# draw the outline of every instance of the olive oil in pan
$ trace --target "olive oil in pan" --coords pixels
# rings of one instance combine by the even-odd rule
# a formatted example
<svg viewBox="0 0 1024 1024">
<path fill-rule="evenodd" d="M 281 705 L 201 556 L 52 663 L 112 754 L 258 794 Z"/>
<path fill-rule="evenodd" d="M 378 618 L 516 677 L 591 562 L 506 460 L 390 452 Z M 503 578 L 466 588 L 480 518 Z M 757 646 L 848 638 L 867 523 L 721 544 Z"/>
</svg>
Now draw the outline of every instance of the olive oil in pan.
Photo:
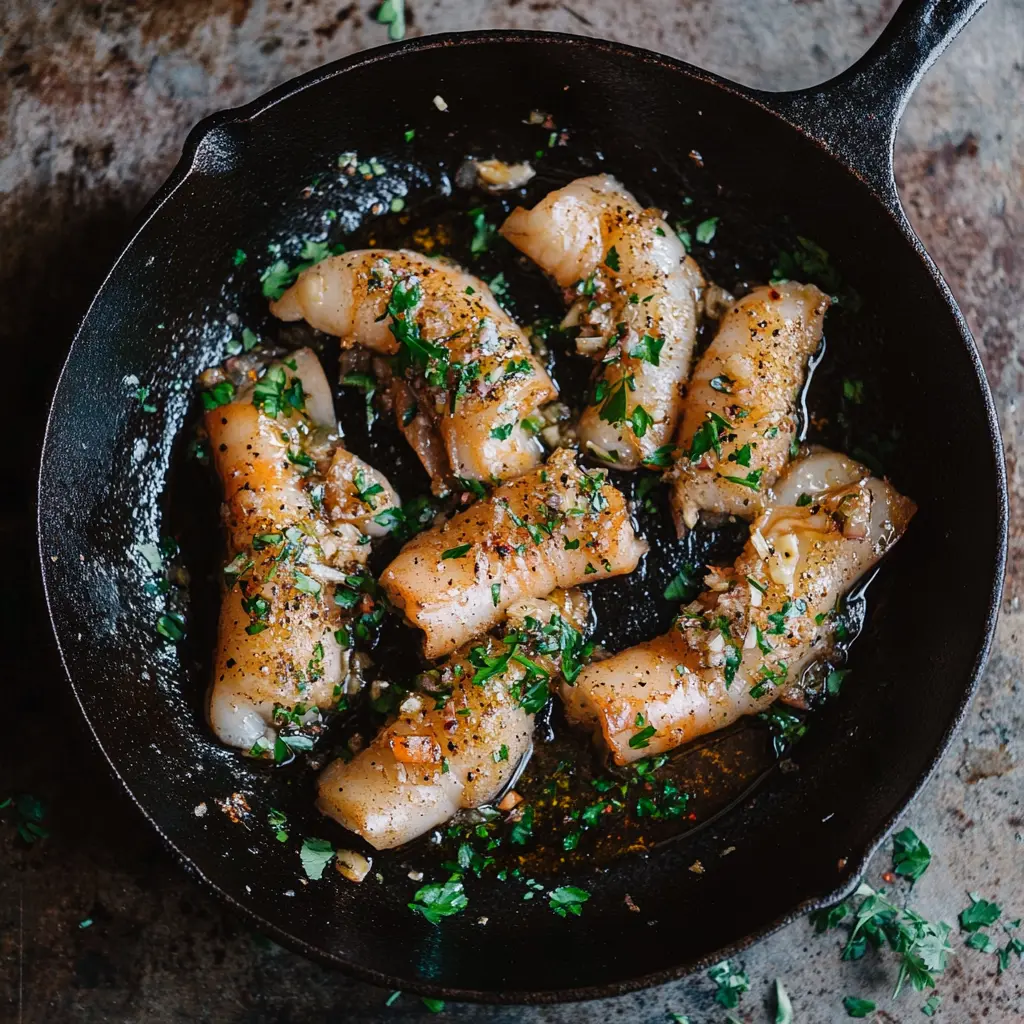
<svg viewBox="0 0 1024 1024">
<path fill-rule="evenodd" d="M 785 711 L 772 722 L 749 719 L 670 753 L 622 768 L 607 766 L 586 735 L 567 726 L 556 696 L 537 718 L 533 749 L 507 801 L 519 800 L 511 815 L 487 808 L 472 812 L 400 850 L 373 856 L 430 870 L 431 864 L 483 871 L 542 874 L 615 858 L 685 836 L 735 805 L 770 772 L 802 729 L 804 711 Z M 611 480 L 633 498 L 638 525 L 652 547 L 635 574 L 591 585 L 593 641 L 613 653 L 668 630 L 680 605 L 701 589 L 706 565 L 730 563 L 744 546 L 746 523 L 700 526 L 681 541 L 674 534 L 665 487 L 652 472 L 611 472 Z M 517 202 L 530 203 L 571 177 L 542 174 L 530 184 L 528 199 L 455 192 L 417 202 L 413 212 L 382 217 L 344 237 L 346 248 L 410 248 L 454 259 L 485 280 L 520 323 L 557 325 L 565 311 L 561 298 L 539 271 L 493 231 Z M 253 762 L 253 770 L 288 776 L 294 813 L 342 846 L 363 847 L 354 837 L 296 804 L 313 793 L 315 773 L 330 759 L 369 741 L 426 664 L 420 655 L 419 635 L 389 615 L 361 646 L 374 660 L 365 689 L 329 721 L 327 733 L 315 750 L 277 766 Z M 336 388 L 336 405 L 347 448 L 386 473 L 405 501 L 430 496 L 428 478 L 389 416 L 379 411 L 357 374 L 370 368 L 338 355 L 338 342 L 307 327 L 269 320 L 263 338 L 288 349 L 308 344 L 321 354 L 330 379 L 348 378 Z M 190 651 L 198 665 L 208 661 L 216 619 L 220 541 L 213 490 L 204 468 L 182 454 L 174 470 L 168 517 L 193 572 L 192 619 L 212 624 L 189 634 Z M 826 390 L 810 377 L 801 399 L 803 438 L 828 440 L 862 436 L 866 398 L 861 388 L 836 380 L 832 369 Z M 739 292 L 770 273 L 769 250 L 745 244 L 739 256 L 720 244 L 695 253 L 709 277 Z M 575 354 L 571 336 L 548 332 L 549 368 L 574 419 L 588 398 L 593 362 Z M 838 666 L 863 620 L 863 594 L 848 600 L 842 618 L 849 626 L 833 660 Z M 811 670 L 804 697 L 808 707 L 828 697 L 832 663 Z M 368 569 L 376 577 L 401 544 L 389 537 L 374 550 Z M 849 316 L 830 317 L 828 329 L 850 338 Z M 715 323 L 703 324 L 698 344 L 703 349 L 713 335 Z M 195 494 L 202 494 L 211 515 L 195 516 Z M 198 686 L 192 702 L 199 714 L 204 700 Z M 821 363 L 824 344 L 811 365 Z"/>
</svg>

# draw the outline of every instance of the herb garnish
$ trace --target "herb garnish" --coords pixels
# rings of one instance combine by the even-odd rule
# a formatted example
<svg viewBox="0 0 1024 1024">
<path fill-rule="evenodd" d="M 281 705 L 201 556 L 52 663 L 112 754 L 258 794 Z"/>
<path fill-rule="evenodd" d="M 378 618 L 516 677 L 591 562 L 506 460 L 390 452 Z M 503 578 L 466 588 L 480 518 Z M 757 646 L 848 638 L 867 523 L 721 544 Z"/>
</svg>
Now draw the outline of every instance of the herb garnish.
<svg viewBox="0 0 1024 1024">
<path fill-rule="evenodd" d="M 453 915 L 465 909 L 469 902 L 464 892 L 464 888 L 460 877 L 456 874 L 445 883 L 430 883 L 422 887 L 414 894 L 413 901 L 406 905 L 412 910 L 423 915 L 431 924 L 438 925 L 443 918 Z"/>
<path fill-rule="evenodd" d="M 329 841 L 308 837 L 303 839 L 300 851 L 300 858 L 302 866 L 308 878 L 312 880 L 321 879 L 325 868 L 335 856 L 333 845 Z"/>
<path fill-rule="evenodd" d="M 931 856 L 929 849 L 920 839 L 912 829 L 905 828 L 893 837 L 893 871 L 915 882 L 922 876 L 930 864 Z"/>
<path fill-rule="evenodd" d="M 729 1010 L 738 1007 L 740 996 L 750 988 L 749 978 L 739 966 L 727 959 L 712 967 L 708 972 L 710 979 L 716 983 L 715 1002 Z"/>
<path fill-rule="evenodd" d="M 582 904 L 589 900 L 591 894 L 585 890 L 571 886 L 563 886 L 548 892 L 550 910 L 564 918 L 569 913 L 580 917 Z"/>
</svg>

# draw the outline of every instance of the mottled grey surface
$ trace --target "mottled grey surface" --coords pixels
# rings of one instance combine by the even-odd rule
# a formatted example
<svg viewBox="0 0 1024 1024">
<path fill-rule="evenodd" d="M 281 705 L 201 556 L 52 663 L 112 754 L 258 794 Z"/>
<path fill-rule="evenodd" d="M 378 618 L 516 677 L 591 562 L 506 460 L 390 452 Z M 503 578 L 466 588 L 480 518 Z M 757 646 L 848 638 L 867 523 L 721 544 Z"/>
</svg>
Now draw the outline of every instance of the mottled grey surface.
<svg viewBox="0 0 1024 1024">
<path fill-rule="evenodd" d="M 404 997 L 385 1010 L 384 992 L 324 970 L 258 937 L 180 872 L 101 768 L 79 727 L 41 618 L 28 504 L 42 423 L 41 409 L 73 326 L 139 207 L 172 167 L 189 126 L 212 110 L 243 102 L 287 78 L 345 53 L 385 41 L 369 2 L 300 3 L 295 0 L 194 0 L 85 3 L 74 0 L 0 1 L 0 338 L 9 354 L 6 391 L 29 405 L 9 446 L 10 488 L 0 522 L 9 566 L 4 593 L 6 720 L 14 725 L 0 749 L 0 793 L 32 791 L 48 802 L 51 838 L 27 849 L 9 825 L 0 826 L 0 1021 L 368 1021 L 427 1018 L 419 999 Z M 1002 903 L 1011 916 L 1024 915 L 1024 810 L 1021 806 L 1024 745 L 1021 698 L 1024 479 L 1020 468 L 1024 247 L 1024 2 L 992 0 L 924 80 L 907 113 L 898 139 L 897 168 L 907 213 L 952 286 L 975 332 L 996 396 L 1006 443 L 1014 515 L 1008 581 L 996 649 L 965 729 L 906 819 L 932 847 L 934 861 L 912 896 L 921 912 L 953 922 L 970 889 Z M 895 7 L 893 0 L 593 0 L 570 3 L 485 0 L 409 0 L 410 34 L 481 27 L 530 27 L 603 35 L 665 51 L 745 83 L 775 88 L 812 84 L 848 64 L 870 44 Z M 917 1021 L 924 997 L 910 991 L 889 1002 L 895 964 L 889 954 L 841 964 L 834 937 L 817 937 L 800 921 L 741 957 L 753 985 L 734 1014 L 744 1022 L 770 1021 L 770 982 L 781 977 L 792 997 L 798 1024 L 846 1020 L 839 999 L 850 993 L 877 1000 L 879 1021 Z M 489 1022 L 617 1020 L 667 1023 L 669 1011 L 690 1014 L 694 1024 L 727 1020 L 708 979 L 698 978 L 616 1000 L 547 1009 L 447 1007 L 448 1018 Z M 1024 1021 L 1024 963 L 997 977 L 995 957 L 967 949 L 955 934 L 956 958 L 939 983 L 946 1023 Z M 866 879 L 877 885 L 890 860 L 886 850 L 873 861 Z"/>
</svg>

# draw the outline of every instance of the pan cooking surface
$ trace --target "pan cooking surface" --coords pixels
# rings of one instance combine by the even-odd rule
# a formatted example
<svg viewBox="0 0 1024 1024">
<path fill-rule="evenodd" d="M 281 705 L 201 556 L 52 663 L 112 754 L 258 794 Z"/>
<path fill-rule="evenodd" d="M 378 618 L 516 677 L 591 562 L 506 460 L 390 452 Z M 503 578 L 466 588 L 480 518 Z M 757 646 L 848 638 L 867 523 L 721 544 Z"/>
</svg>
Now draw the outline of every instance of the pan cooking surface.
<svg viewBox="0 0 1024 1024">
<path fill-rule="evenodd" d="M 409 863 L 431 880 L 442 880 L 467 843 L 490 862 L 480 881 L 469 880 L 470 889 L 494 884 L 497 871 L 518 871 L 558 885 L 559 873 L 647 850 L 705 825 L 751 790 L 775 765 L 791 744 L 777 729 L 753 717 L 636 768 L 610 769 L 584 733 L 569 728 L 557 696 L 538 720 L 532 753 L 515 787 L 534 816 L 529 842 L 516 842 L 516 826 L 475 812 L 398 850 L 379 853 L 327 818 L 308 825 L 340 846 L 359 849 L 380 865 Z M 436 191 L 402 211 L 356 219 L 325 213 L 339 207 L 374 207 L 375 182 L 327 172 L 344 185 L 321 184 L 305 202 L 307 218 L 320 216 L 327 229 L 314 240 L 348 248 L 413 248 L 451 258 L 492 283 L 520 324 L 558 323 L 564 312 L 561 298 L 539 270 L 495 234 L 484 252 L 472 252 L 481 211 L 487 224 L 498 225 L 516 205 L 530 206 L 578 172 L 539 161 L 542 173 L 525 189 L 495 197 L 474 188 L 446 188 L 459 159 L 455 153 L 451 173 L 440 176 Z M 734 521 L 713 529 L 702 523 L 682 541 L 675 536 L 665 488 L 654 473 L 612 471 L 612 482 L 635 500 L 640 530 L 652 547 L 635 573 L 584 587 L 593 600 L 591 639 L 613 653 L 667 631 L 681 604 L 701 590 L 706 565 L 732 563 L 746 540 L 748 524 Z M 208 467 L 197 465 L 189 426 L 177 441 L 182 476 L 169 487 L 167 528 L 184 539 L 182 555 L 191 581 L 192 654 L 201 669 L 190 676 L 190 705 L 201 715 L 214 640 L 223 547 L 215 510 L 220 504 Z M 804 395 L 806 438 L 860 453 L 882 472 L 885 463 L 867 447 L 900 436 L 891 416 L 869 400 L 871 390 L 828 355 L 825 341 Z M 336 385 L 334 398 L 348 448 L 387 474 L 405 501 L 430 494 L 428 476 L 392 421 L 352 385 Z M 741 211 L 730 208 L 724 228 L 707 244 L 690 244 L 706 275 L 737 294 L 766 281 L 796 243 L 782 225 L 761 235 L 756 246 L 746 250 L 728 238 Z M 286 764 L 256 769 L 286 774 L 294 796 L 284 810 L 291 819 L 308 820 L 318 769 L 343 752 L 353 734 L 368 742 L 387 716 L 371 708 L 368 687 L 335 722 L 313 753 L 293 755 Z M 422 635 L 390 615 L 370 648 L 375 664 L 366 676 L 411 688 L 415 674 L 431 665 L 417 655 Z M 266 316 L 253 272 L 239 300 L 262 320 L 261 339 L 286 348 L 309 345 L 319 352 L 333 382 L 339 379 L 338 341 L 303 324 L 285 324 Z M 584 406 L 593 362 L 574 353 L 571 339 L 553 332 L 548 366 L 574 415 Z M 696 225 L 711 215 L 679 182 L 666 194 L 643 198 L 672 212 L 669 220 L 692 238 Z M 841 351 L 851 338 L 871 328 L 855 296 L 829 313 L 827 334 Z M 401 547 L 390 539 L 378 545 L 369 565 L 376 576 Z M 849 639 L 858 634 L 866 602 L 859 596 L 844 613 Z M 417 184 L 431 181 L 430 171 L 414 165 L 392 171 Z M 833 660 L 812 669 L 818 680 L 845 661 L 845 643 Z M 666 590 L 682 572 L 685 596 L 666 597 Z M 716 325 L 705 320 L 697 352 L 709 343 Z M 576 162 L 586 166 L 591 154 L 575 153 Z M 206 512 L 198 529 L 197 506 Z M 601 164 L 615 173 L 613 159 Z"/>
<path fill-rule="evenodd" d="M 53 405 L 40 485 L 41 547 L 51 613 L 71 682 L 107 758 L 141 807 L 188 865 L 274 937 L 381 984 L 466 998 L 542 1000 L 610 994 L 693 970 L 846 889 L 949 742 L 983 661 L 998 593 L 1005 515 L 998 447 L 987 393 L 968 334 L 931 269 L 873 195 L 823 150 L 736 92 L 671 60 L 591 40 L 483 36 L 435 40 L 350 59 L 315 82 L 218 121 L 187 147 L 182 169 L 101 290 L 75 342 Z M 483 205 L 492 224 L 501 222 L 501 201 L 455 187 L 456 168 L 467 156 L 530 159 L 539 170 L 523 203 L 582 174 L 605 170 L 675 219 L 720 217 L 714 240 L 694 253 L 708 276 L 730 290 L 766 280 L 782 253 L 812 238 L 864 302 L 828 314 L 826 351 L 808 392 L 808 435 L 890 474 L 922 510 L 870 589 L 870 609 L 841 694 L 811 715 L 807 734 L 779 763 L 769 728 L 754 720 L 683 751 L 657 773 L 692 796 L 679 817 L 631 822 L 631 808 L 603 811 L 572 852 L 564 850 L 565 813 L 616 793 L 627 781 L 603 768 L 552 711 L 517 789 L 537 805 L 535 837 L 526 847 L 473 848 L 504 861 L 467 880 L 468 909 L 435 928 L 405 906 L 420 881 L 442 879 L 466 832 L 378 857 L 364 884 L 306 880 L 298 854 L 303 836 L 352 847 L 352 838 L 316 813 L 308 756 L 277 768 L 225 751 L 204 724 L 203 700 L 216 627 L 221 551 L 218 484 L 189 451 L 197 415 L 194 378 L 222 359 L 244 328 L 288 348 L 313 341 L 335 380 L 337 342 L 271 319 L 257 279 L 277 258 L 296 263 L 304 240 L 423 247 L 430 238 L 486 281 L 502 271 L 519 322 L 562 315 L 560 299 L 536 271 L 499 242 L 474 261 L 469 210 Z M 615 651 L 665 630 L 677 604 L 662 595 L 679 568 L 734 558 L 739 530 L 699 531 L 678 543 L 656 489 L 638 519 L 653 548 L 637 575 L 593 586 L 598 641 Z M 403 441 L 381 420 L 367 431 L 363 395 L 348 386 L 335 394 L 350 448 L 387 473 L 405 500 L 426 491 L 425 477 Z M 408 681 L 420 665 L 412 631 L 392 621 L 374 653 L 382 677 Z M 555 917 L 544 898 L 527 899 L 529 878 L 591 891 L 581 919 Z M 552 343 L 556 375 L 569 402 L 583 388 L 589 366 Z M 180 544 L 168 587 L 142 551 L 168 534 Z M 170 610 L 183 613 L 185 638 L 168 644 L 154 626 Z M 350 150 L 384 171 L 344 176 L 337 157 Z M 568 144 L 549 146 L 550 129 L 527 122 L 533 109 L 549 113 Z M 615 484 L 633 489 L 647 474 L 615 475 Z M 519 878 L 493 880 L 523 854 Z M 325 754 L 344 739 L 341 720 L 327 737 Z M 288 819 L 282 830 L 267 822 L 273 808 Z M 629 781 L 625 805 L 641 794 L 640 782 Z M 950 610 L 936 626 L 937 594 Z M 429 100 L 436 92 L 449 106 L 443 115 Z M 147 387 L 152 413 L 135 396 Z M 396 197 L 405 210 L 385 214 Z"/>
</svg>

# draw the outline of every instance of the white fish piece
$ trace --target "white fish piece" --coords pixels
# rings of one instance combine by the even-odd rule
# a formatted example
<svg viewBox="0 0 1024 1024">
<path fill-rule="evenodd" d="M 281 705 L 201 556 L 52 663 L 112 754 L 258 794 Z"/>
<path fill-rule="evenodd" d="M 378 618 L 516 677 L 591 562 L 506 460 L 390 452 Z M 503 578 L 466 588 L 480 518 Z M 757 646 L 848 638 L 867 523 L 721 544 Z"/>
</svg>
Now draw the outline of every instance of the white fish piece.
<svg viewBox="0 0 1024 1024">
<path fill-rule="evenodd" d="M 281 710 L 299 717 L 335 704 L 335 690 L 349 674 L 351 655 L 334 634 L 344 624 L 341 610 L 332 599 L 337 575 L 359 571 L 370 551 L 369 539 L 357 526 L 360 518 L 331 517 L 315 496 L 327 469 L 342 450 L 336 431 L 330 390 L 318 358 L 305 348 L 268 365 L 265 374 L 236 391 L 231 401 L 204 413 L 215 468 L 224 486 L 222 516 L 227 536 L 228 557 L 208 711 L 212 729 L 223 742 L 246 752 L 270 751 L 276 738 Z M 366 479 L 383 480 L 381 496 L 389 503 L 398 497 L 380 474 L 361 462 Z"/>
<path fill-rule="evenodd" d="M 622 469 L 634 469 L 673 439 L 681 415 L 684 389 L 691 367 L 704 281 L 699 268 L 658 210 L 643 208 L 621 183 L 607 174 L 578 179 L 548 195 L 532 209 L 516 208 L 500 229 L 504 237 L 548 273 L 565 292 L 571 307 L 565 322 L 580 327 L 578 350 L 595 358 L 597 381 L 592 402 L 583 410 L 578 427 L 579 438 L 592 454 Z"/>
<path fill-rule="evenodd" d="M 545 403 L 557 397 L 557 389 L 522 330 L 502 308 L 484 282 L 454 264 L 407 250 L 356 250 L 328 258 L 307 269 L 270 309 L 275 316 L 287 321 L 303 319 L 316 328 L 339 337 L 344 348 L 359 344 L 379 354 L 398 357 L 392 401 L 397 421 L 430 473 L 438 474 L 434 450 L 445 452 L 445 476 L 487 481 L 510 479 L 536 466 L 544 457 L 541 442 L 523 423 Z"/>
<path fill-rule="evenodd" d="M 814 494 L 809 505 L 775 505 L 763 511 L 751 528 L 766 542 L 763 550 L 751 540 L 728 573 L 732 585 L 725 591 L 708 591 L 685 607 L 668 633 L 586 667 L 573 686 L 563 684 L 560 691 L 569 719 L 594 730 L 619 765 L 661 753 L 769 707 L 815 661 L 826 656 L 831 648 L 834 627 L 830 613 L 839 598 L 879 561 L 905 531 L 917 507 L 885 481 L 871 476 L 868 470 L 839 454 L 819 451 L 789 469 L 795 488 L 784 476 L 778 490 L 788 496 L 811 485 Z M 744 643 L 753 627 L 754 645 Z"/>
<path fill-rule="evenodd" d="M 522 602 L 509 611 L 509 626 L 518 639 L 513 644 L 487 634 L 462 647 L 435 673 L 434 692 L 411 695 L 368 747 L 347 762 L 338 758 L 320 775 L 317 808 L 380 850 L 402 845 L 451 819 L 459 810 L 479 807 L 494 801 L 514 777 L 531 748 L 534 714 L 522 707 L 531 683 L 557 679 L 561 670 L 561 646 L 551 649 L 550 636 L 565 637 L 563 620 L 579 638 L 590 605 L 579 591 L 558 592 L 545 599 Z M 547 680 L 511 656 L 520 651 L 528 655 L 531 663 L 547 674 Z"/>
<path fill-rule="evenodd" d="M 414 536 L 380 576 L 380 583 L 392 604 L 403 611 L 408 623 L 424 631 L 424 652 L 429 659 L 442 656 L 499 622 L 511 605 L 523 599 L 542 596 L 558 589 L 632 572 L 648 546 L 635 532 L 627 501 L 600 470 L 586 472 L 578 467 L 574 450 L 557 449 L 546 464 L 497 489 L 445 523 Z"/>
<path fill-rule="evenodd" d="M 735 303 L 722 318 L 715 337 L 698 362 L 689 385 L 677 441 L 679 458 L 670 474 L 672 503 L 680 533 L 694 526 L 702 513 L 753 518 L 762 508 L 765 494 L 788 463 L 797 428 L 797 402 L 806 378 L 808 362 L 819 346 L 829 298 L 814 286 L 793 282 L 759 287 Z"/>
</svg>

